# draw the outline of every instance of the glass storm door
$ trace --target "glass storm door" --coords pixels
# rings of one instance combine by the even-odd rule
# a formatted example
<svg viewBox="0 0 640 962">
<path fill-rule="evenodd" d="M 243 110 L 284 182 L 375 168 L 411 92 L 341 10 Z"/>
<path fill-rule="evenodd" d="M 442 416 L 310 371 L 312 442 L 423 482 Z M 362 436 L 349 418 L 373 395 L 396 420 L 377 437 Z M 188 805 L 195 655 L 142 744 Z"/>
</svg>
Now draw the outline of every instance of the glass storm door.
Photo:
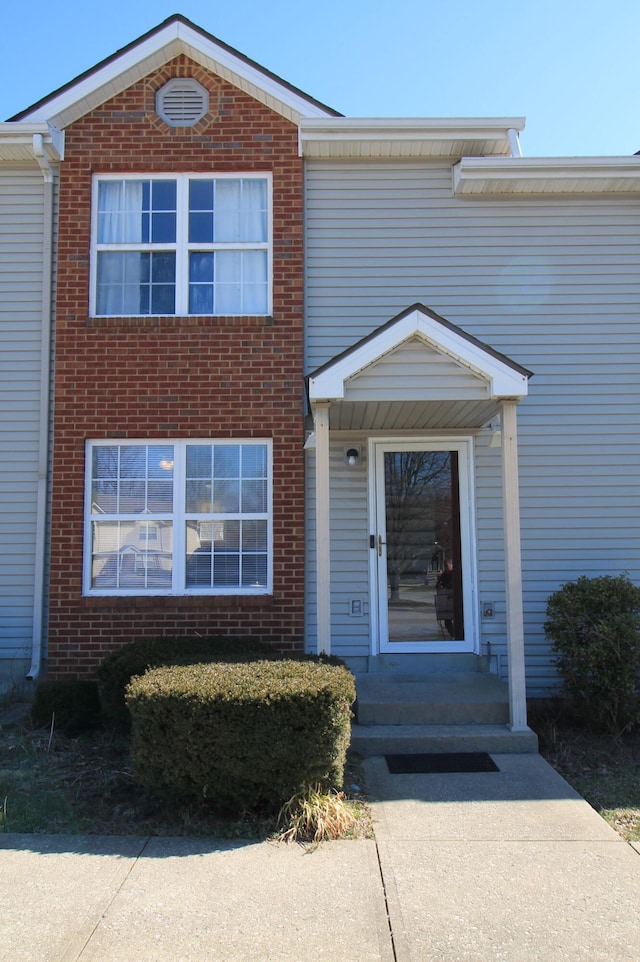
<svg viewBox="0 0 640 962">
<path fill-rule="evenodd" d="M 449 441 L 429 444 L 414 442 L 376 444 L 376 493 L 377 509 L 375 545 L 379 602 L 379 642 L 381 651 L 472 651 L 473 626 L 467 612 L 472 594 L 472 572 L 470 548 L 468 442 Z"/>
</svg>

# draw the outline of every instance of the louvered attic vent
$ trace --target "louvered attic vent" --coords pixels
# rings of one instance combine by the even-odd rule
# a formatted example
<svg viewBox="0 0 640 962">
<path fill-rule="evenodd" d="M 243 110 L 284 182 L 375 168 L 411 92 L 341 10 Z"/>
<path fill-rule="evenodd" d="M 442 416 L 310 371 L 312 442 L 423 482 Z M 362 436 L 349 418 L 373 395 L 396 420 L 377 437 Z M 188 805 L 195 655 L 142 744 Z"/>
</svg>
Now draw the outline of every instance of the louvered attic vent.
<svg viewBox="0 0 640 962">
<path fill-rule="evenodd" d="M 163 121 L 170 126 L 191 126 L 195 124 L 208 112 L 209 104 L 209 96 L 207 91 L 200 83 L 193 79 L 174 78 L 170 80 L 156 92 L 156 111 Z"/>
</svg>

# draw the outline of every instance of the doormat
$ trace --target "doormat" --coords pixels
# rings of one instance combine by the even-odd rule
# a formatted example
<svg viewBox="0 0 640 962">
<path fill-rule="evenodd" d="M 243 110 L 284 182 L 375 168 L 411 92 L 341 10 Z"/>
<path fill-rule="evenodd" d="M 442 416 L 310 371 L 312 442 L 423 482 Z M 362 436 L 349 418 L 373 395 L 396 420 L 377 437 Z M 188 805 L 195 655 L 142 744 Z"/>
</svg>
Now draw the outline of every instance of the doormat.
<svg viewBox="0 0 640 962">
<path fill-rule="evenodd" d="M 390 774 L 457 773 L 490 772 L 499 771 L 498 767 L 488 753 L 481 752 L 471 753 L 438 753 L 416 754 L 401 754 L 385 755 L 388 768 Z"/>
</svg>

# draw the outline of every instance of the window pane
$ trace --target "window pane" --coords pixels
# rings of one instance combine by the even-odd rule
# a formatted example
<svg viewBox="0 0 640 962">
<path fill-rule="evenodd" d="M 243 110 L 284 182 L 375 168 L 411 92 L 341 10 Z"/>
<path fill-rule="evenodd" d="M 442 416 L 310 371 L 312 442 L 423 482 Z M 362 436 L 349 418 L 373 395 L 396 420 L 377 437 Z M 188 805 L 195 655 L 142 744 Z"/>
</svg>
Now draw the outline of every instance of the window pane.
<svg viewBox="0 0 640 962">
<path fill-rule="evenodd" d="M 175 243 L 176 237 L 176 213 L 163 212 L 153 214 L 151 220 L 151 242 L 156 243 Z"/>
<path fill-rule="evenodd" d="M 242 313 L 242 289 L 240 283 L 236 284 L 222 284 L 216 285 L 215 292 L 215 315 L 238 315 Z"/>
<path fill-rule="evenodd" d="M 243 555 L 242 560 L 242 587 L 265 587 L 267 582 L 267 559 L 266 555 Z"/>
<path fill-rule="evenodd" d="M 173 506 L 173 485 L 172 481 L 154 481 L 148 481 L 146 510 L 152 513 L 171 513 Z"/>
<path fill-rule="evenodd" d="M 189 290 L 189 303 L 188 310 L 190 315 L 204 314 L 211 315 L 214 313 L 213 308 L 213 285 L 191 284 Z"/>
<path fill-rule="evenodd" d="M 214 532 L 213 549 L 216 554 L 232 551 L 237 552 L 240 546 L 240 521 L 227 520 L 214 523 Z"/>
<path fill-rule="evenodd" d="M 216 587 L 237 587 L 239 583 L 240 560 L 238 555 L 222 555 L 214 557 L 213 572 L 213 585 Z"/>
<path fill-rule="evenodd" d="M 228 283 L 235 282 L 240 283 L 242 279 L 242 252 L 238 251 L 218 251 L 215 257 L 215 280 L 216 284 Z"/>
<path fill-rule="evenodd" d="M 214 449 L 214 467 L 215 477 L 220 478 L 238 478 L 240 474 L 240 445 L 223 445 L 217 444 Z"/>
<path fill-rule="evenodd" d="M 188 478 L 205 478 L 210 479 L 212 475 L 212 447 L 209 445 L 188 445 L 186 455 L 186 472 Z"/>
<path fill-rule="evenodd" d="M 94 481 L 91 494 L 91 513 L 98 513 L 111 514 L 117 512 L 117 491 L 118 489 L 116 481 Z"/>
<path fill-rule="evenodd" d="M 153 211 L 176 211 L 176 202 L 177 190 L 176 181 L 172 180 L 155 180 L 151 182 L 152 187 Z"/>
<path fill-rule="evenodd" d="M 250 180 L 242 181 L 241 220 L 241 239 L 245 242 L 267 242 L 267 180 Z"/>
<path fill-rule="evenodd" d="M 189 243 L 212 243 L 214 238 L 213 215 L 213 208 L 214 186 L 213 181 L 193 180 L 189 182 Z"/>
<path fill-rule="evenodd" d="M 148 240 L 143 231 L 144 187 L 149 182 L 124 180 L 126 181 L 101 181 L 98 186 L 98 243 L 139 243 Z"/>
<path fill-rule="evenodd" d="M 187 555 L 186 564 L 186 588 L 199 587 L 212 587 L 212 566 L 213 560 L 211 551 L 203 548 L 198 548 L 194 553 Z"/>
<path fill-rule="evenodd" d="M 172 541 L 172 525 L 165 522 L 157 531 L 157 536 L 150 551 L 146 534 L 142 534 L 143 528 L 135 522 L 115 522 L 93 522 L 92 569 L 91 587 L 100 588 L 128 588 L 171 587 L 172 567 L 171 563 Z"/>
<path fill-rule="evenodd" d="M 160 478 L 164 479 L 173 477 L 174 457 L 174 450 L 173 445 L 150 445 L 148 448 L 148 473 L 150 478 Z"/>
<path fill-rule="evenodd" d="M 264 552 L 267 548 L 267 524 L 266 520 L 245 520 L 242 524 L 242 529 L 243 549 L 246 551 L 259 551 Z"/>
<path fill-rule="evenodd" d="M 105 478 L 116 478 L 118 473 L 119 447 L 110 445 L 108 446 L 94 446 L 92 449 L 92 476 L 94 479 Z"/>
<path fill-rule="evenodd" d="M 238 242 L 242 239 L 240 232 L 240 204 L 241 180 L 222 179 L 215 182 L 215 190 L 214 238 L 216 242 Z"/>
<path fill-rule="evenodd" d="M 189 203 L 191 211 L 213 211 L 213 180 L 207 180 L 195 179 L 189 181 Z"/>
<path fill-rule="evenodd" d="M 266 283 L 262 285 L 247 284 L 242 289 L 242 298 L 241 313 L 249 315 L 255 314 L 257 315 L 266 314 L 268 307 L 268 291 Z"/>
<path fill-rule="evenodd" d="M 242 476 L 245 478 L 266 478 L 267 474 L 267 445 L 245 445 L 242 449 Z"/>
<path fill-rule="evenodd" d="M 212 243 L 214 231 L 212 213 L 192 212 L 189 216 L 189 243 Z"/>
<path fill-rule="evenodd" d="M 170 285 L 154 285 L 151 289 L 151 304 L 149 313 L 156 315 L 171 315 L 175 314 L 175 288 Z"/>
<path fill-rule="evenodd" d="M 97 315 L 137 315 L 150 313 L 151 292 L 149 282 L 150 275 L 153 283 L 168 281 L 163 287 L 154 313 L 175 313 L 175 254 L 171 252 L 154 253 L 132 252 L 98 252 L 97 265 L 98 274 L 97 297 Z"/>
<path fill-rule="evenodd" d="M 142 478 L 146 477 L 147 465 L 147 447 L 143 445 L 129 446 L 124 445 L 120 447 L 120 469 L 119 473 L 122 478 Z"/>
<path fill-rule="evenodd" d="M 267 485 L 265 480 L 242 481 L 242 500 L 241 511 L 244 513 L 262 513 L 266 511 L 267 507 Z"/>
<path fill-rule="evenodd" d="M 135 514 L 144 512 L 146 508 L 146 485 L 144 481 L 122 481 L 120 484 L 118 509 L 121 514 Z"/>
<path fill-rule="evenodd" d="M 240 504 L 240 490 L 238 481 L 224 480 L 214 481 L 213 492 L 213 511 L 216 513 L 238 513 Z"/>
<path fill-rule="evenodd" d="M 210 481 L 202 481 L 188 480 L 186 483 L 186 497 L 185 510 L 190 513 L 210 514 L 212 511 L 212 487 Z"/>
</svg>

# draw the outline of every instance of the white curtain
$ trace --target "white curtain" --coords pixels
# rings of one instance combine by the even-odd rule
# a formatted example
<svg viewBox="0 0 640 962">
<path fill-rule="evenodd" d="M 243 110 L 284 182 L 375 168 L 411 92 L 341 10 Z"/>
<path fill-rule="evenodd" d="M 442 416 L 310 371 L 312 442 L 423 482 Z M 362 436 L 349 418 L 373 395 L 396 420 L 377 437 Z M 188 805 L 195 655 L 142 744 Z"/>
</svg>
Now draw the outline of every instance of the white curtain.
<svg viewBox="0 0 640 962">
<path fill-rule="evenodd" d="M 98 192 L 98 243 L 103 244 L 126 243 L 140 243 L 142 238 L 143 181 L 116 181 L 106 180 L 99 183 Z"/>
</svg>

